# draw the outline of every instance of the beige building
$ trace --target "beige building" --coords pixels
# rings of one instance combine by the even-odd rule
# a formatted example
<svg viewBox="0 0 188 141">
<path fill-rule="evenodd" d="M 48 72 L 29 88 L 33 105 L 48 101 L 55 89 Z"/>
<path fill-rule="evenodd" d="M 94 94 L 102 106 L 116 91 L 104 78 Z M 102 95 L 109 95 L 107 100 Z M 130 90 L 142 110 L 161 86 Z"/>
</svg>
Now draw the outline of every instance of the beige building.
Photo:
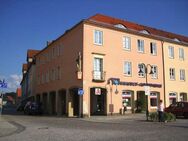
<svg viewBox="0 0 188 141">
<path fill-rule="evenodd" d="M 186 77 L 187 79 L 188 69 L 188 57 L 187 59 L 188 51 L 188 46 L 184 44 L 180 44 L 182 43 L 177 39 L 174 40 L 178 43 L 173 43 L 165 42 L 163 43 L 164 53 L 164 58 L 165 66 L 164 64 L 165 76 L 165 92 L 166 106 L 168 106 L 173 103 L 177 101 L 187 101 L 188 91 L 188 83 Z"/>
<path fill-rule="evenodd" d="M 121 113 L 122 111 L 126 113 L 144 111 L 148 109 L 151 112 L 156 111 L 160 98 L 168 105 L 171 100 L 170 93 L 176 93 L 177 100 L 187 100 L 187 96 L 186 80 L 180 80 L 180 71 L 186 75 L 186 56 L 188 41 L 187 37 L 182 36 L 148 27 L 98 14 L 80 22 L 57 39 L 47 44 L 47 46 L 35 56 L 36 64 L 35 75 L 37 79 L 35 91 L 34 95 L 37 101 L 42 101 L 45 113 L 62 115 L 75 116 L 108 115 Z M 169 80 L 169 70 L 171 67 L 178 71 L 175 81 Z M 174 59 L 169 59 L 168 49 L 170 45 L 174 47 Z M 179 48 L 184 48 L 184 56 L 183 60 L 178 58 L 178 52 Z"/>
</svg>

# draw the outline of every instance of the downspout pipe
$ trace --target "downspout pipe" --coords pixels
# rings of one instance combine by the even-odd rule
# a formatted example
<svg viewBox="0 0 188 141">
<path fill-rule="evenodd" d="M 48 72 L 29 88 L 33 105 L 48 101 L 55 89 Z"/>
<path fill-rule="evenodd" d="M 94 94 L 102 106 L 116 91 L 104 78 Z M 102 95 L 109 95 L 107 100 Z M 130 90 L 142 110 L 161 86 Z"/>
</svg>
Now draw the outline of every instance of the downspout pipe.
<svg viewBox="0 0 188 141">
<path fill-rule="evenodd" d="M 164 53 L 164 42 L 165 41 L 161 40 L 162 54 L 162 58 L 163 72 L 163 84 L 164 98 L 164 105 L 166 108 L 166 91 L 165 84 L 166 84 L 165 81 L 166 83 L 165 76 L 165 66 Z"/>
</svg>

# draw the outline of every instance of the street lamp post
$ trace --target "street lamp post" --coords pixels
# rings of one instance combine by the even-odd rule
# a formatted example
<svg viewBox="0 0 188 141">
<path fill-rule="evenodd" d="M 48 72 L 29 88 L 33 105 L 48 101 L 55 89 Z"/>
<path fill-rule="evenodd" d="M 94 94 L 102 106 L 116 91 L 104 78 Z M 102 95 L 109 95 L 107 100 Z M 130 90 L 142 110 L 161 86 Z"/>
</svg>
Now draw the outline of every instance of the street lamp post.
<svg viewBox="0 0 188 141">
<path fill-rule="evenodd" d="M 148 80 L 147 76 L 148 72 L 148 67 L 150 67 L 150 73 L 149 74 L 151 75 L 155 73 L 152 71 L 152 66 L 149 64 L 147 64 L 147 65 L 143 63 L 140 65 L 144 67 L 144 72 L 143 71 L 140 67 L 139 73 L 146 73 L 145 74 L 146 82 L 146 86 L 148 86 Z M 145 91 L 146 101 L 146 120 L 148 121 L 149 112 L 148 107 L 148 93 L 147 95 Z"/>
</svg>

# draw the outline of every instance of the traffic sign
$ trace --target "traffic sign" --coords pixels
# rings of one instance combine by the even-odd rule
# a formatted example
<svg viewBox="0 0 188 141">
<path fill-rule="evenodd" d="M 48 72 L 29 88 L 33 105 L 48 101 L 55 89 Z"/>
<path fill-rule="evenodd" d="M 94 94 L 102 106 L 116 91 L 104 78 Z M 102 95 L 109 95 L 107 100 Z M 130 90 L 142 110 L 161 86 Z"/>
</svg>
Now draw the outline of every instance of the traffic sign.
<svg viewBox="0 0 188 141">
<path fill-rule="evenodd" d="M 78 95 L 83 95 L 84 94 L 84 90 L 81 88 L 79 88 L 78 91 Z"/>
<path fill-rule="evenodd" d="M 0 80 L 0 88 L 7 88 L 7 82 L 6 84 L 4 79 L 2 80 Z"/>
<path fill-rule="evenodd" d="M 148 86 L 144 86 L 145 91 L 145 95 L 150 95 L 150 87 Z"/>
<path fill-rule="evenodd" d="M 101 95 L 101 89 L 99 88 L 95 88 L 95 95 Z"/>
</svg>

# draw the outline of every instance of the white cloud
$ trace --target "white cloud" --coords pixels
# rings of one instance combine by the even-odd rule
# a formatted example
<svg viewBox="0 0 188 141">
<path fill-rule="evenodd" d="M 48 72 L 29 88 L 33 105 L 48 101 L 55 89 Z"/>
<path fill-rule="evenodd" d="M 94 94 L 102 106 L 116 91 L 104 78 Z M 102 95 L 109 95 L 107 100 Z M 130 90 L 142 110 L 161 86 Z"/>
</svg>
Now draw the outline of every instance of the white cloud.
<svg viewBox="0 0 188 141">
<path fill-rule="evenodd" d="M 3 91 L 6 92 L 10 92 L 14 91 L 14 93 L 19 86 L 20 88 L 20 83 L 22 79 L 22 75 L 14 74 L 13 74 L 9 76 L 0 76 L 0 80 L 3 80 L 4 79 L 7 84 L 7 88 L 4 88 Z"/>
<path fill-rule="evenodd" d="M 12 74 L 14 75 L 10 75 L 10 77 L 14 82 L 14 84 L 18 86 L 20 83 L 22 79 L 22 75 Z"/>
</svg>

